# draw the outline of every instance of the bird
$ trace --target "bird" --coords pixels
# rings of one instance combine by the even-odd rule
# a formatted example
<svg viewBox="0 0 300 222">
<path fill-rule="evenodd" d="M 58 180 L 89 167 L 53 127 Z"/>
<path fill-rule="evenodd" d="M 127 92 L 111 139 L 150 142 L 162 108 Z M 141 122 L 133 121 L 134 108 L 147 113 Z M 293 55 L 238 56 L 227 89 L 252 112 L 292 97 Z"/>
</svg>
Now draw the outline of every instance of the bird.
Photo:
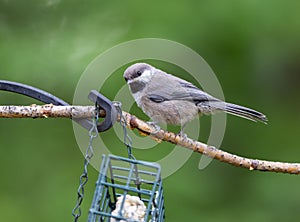
<svg viewBox="0 0 300 222">
<path fill-rule="evenodd" d="M 145 114 L 151 118 L 153 124 L 165 123 L 171 125 L 177 125 L 181 126 L 180 134 L 183 135 L 183 130 L 187 123 L 191 121 L 199 115 L 210 115 L 215 113 L 221 111 L 241 117 L 257 122 L 257 121 L 267 123 L 268 119 L 265 115 L 255 110 L 242 106 L 226 102 L 216 98 L 200 89 L 193 84 L 185 80 L 163 71 L 147 63 L 135 63 L 126 69 L 123 76 L 128 85 L 131 92 L 138 106 L 142 109 Z"/>
</svg>

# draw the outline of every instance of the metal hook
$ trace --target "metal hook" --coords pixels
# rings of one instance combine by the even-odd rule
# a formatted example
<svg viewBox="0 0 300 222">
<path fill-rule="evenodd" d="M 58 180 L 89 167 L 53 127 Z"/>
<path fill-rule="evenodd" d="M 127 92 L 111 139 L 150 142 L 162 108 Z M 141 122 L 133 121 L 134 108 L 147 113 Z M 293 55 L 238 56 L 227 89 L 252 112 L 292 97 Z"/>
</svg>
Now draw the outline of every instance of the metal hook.
<svg viewBox="0 0 300 222">
<path fill-rule="evenodd" d="M 106 114 L 104 121 L 97 125 L 98 132 L 102 132 L 107 130 L 111 128 L 114 123 L 117 119 L 118 115 L 118 111 L 117 110 L 114 106 L 112 102 L 104 96 L 95 90 L 92 90 L 89 94 L 88 98 L 98 106 L 105 110 Z"/>
</svg>

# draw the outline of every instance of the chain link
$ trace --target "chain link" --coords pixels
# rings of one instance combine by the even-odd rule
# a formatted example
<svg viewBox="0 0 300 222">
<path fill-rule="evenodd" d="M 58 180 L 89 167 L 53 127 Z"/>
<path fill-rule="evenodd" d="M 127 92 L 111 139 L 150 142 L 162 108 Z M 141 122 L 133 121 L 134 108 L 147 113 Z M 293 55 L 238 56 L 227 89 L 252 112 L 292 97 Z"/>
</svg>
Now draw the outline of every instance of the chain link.
<svg viewBox="0 0 300 222">
<path fill-rule="evenodd" d="M 77 199 L 76 204 L 73 210 L 72 209 L 72 214 L 74 218 L 74 221 L 77 222 L 79 218 L 81 215 L 81 205 L 83 201 L 84 197 L 84 187 L 87 182 L 88 182 L 88 166 L 94 154 L 93 148 L 92 145 L 93 141 L 98 135 L 97 125 L 98 121 L 98 111 L 97 111 L 93 120 L 92 127 L 89 132 L 89 138 L 90 138 L 88 146 L 86 150 L 86 151 L 84 159 L 84 168 L 83 172 L 80 177 L 78 190 L 77 191 Z"/>
<path fill-rule="evenodd" d="M 114 101 L 113 104 L 116 108 L 120 117 L 120 125 L 122 126 L 123 130 L 124 137 L 123 140 L 124 145 L 127 147 L 128 158 L 132 159 L 136 159 L 135 158 L 132 153 L 132 140 L 127 131 L 126 123 L 126 119 L 125 118 L 122 114 L 122 108 L 121 110 L 122 103 L 118 101 Z"/>
<path fill-rule="evenodd" d="M 72 214 L 74 218 L 74 221 L 77 222 L 79 218 L 81 215 L 81 205 L 83 201 L 84 197 L 84 187 L 85 185 L 88 181 L 88 166 L 94 154 L 93 148 L 92 145 L 93 140 L 98 136 L 97 124 L 98 122 L 98 113 L 96 113 L 94 118 L 92 127 L 89 132 L 89 136 L 90 138 L 88 147 L 87 147 L 84 159 L 84 168 L 83 172 L 80 177 L 78 190 L 77 191 L 77 199 L 76 204 L 73 210 L 72 209 Z M 123 130 L 124 137 L 123 142 L 127 148 L 128 156 L 128 158 L 132 159 L 136 159 L 135 158 L 132 153 L 132 140 L 130 136 L 128 134 L 126 124 L 126 120 L 124 116 L 122 115 L 121 102 L 115 101 L 114 100 L 113 104 L 116 108 L 120 117 L 120 125 L 122 126 Z"/>
</svg>

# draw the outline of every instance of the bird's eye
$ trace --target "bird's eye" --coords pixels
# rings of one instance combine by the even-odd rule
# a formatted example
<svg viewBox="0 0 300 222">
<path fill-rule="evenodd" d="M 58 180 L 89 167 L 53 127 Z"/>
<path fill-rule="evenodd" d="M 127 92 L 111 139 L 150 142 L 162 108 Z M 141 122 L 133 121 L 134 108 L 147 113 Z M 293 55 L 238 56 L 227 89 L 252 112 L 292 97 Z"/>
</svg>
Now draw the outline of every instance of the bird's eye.
<svg viewBox="0 0 300 222">
<path fill-rule="evenodd" d="M 142 75 L 142 72 L 141 71 L 137 71 L 137 75 L 140 76 Z"/>
</svg>

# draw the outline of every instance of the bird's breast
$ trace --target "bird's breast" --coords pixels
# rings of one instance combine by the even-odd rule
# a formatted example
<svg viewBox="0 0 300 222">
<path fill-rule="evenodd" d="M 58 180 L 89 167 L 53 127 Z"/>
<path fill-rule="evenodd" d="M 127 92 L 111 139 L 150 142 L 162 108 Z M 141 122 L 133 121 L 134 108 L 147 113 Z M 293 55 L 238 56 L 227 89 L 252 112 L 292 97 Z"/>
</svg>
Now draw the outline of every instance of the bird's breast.
<svg viewBox="0 0 300 222">
<path fill-rule="evenodd" d="M 140 107 L 144 106 L 142 104 L 142 92 L 140 91 L 136 91 L 138 92 L 132 93 L 132 94 L 134 98 L 134 99 L 139 107 Z"/>
</svg>

